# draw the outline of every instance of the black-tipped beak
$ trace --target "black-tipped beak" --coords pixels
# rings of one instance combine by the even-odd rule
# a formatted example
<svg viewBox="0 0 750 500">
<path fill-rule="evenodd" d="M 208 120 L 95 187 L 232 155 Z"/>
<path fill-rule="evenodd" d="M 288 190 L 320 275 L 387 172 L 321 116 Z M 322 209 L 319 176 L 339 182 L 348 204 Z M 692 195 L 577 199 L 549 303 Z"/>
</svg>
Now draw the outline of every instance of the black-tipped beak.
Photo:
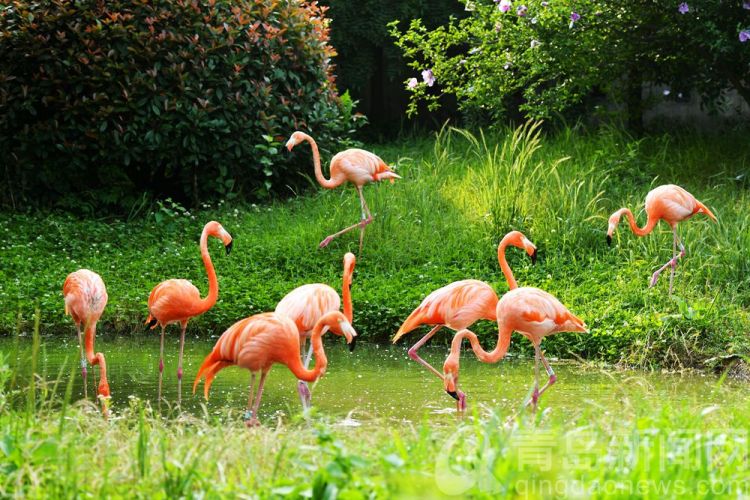
<svg viewBox="0 0 750 500">
<path fill-rule="evenodd" d="M 225 246 L 226 254 L 227 255 L 229 255 L 231 253 L 233 246 L 233 241 L 231 241 Z"/>
<path fill-rule="evenodd" d="M 611 248 L 612 237 L 609 235 L 606 236 L 608 246 L 610 246 Z"/>
<path fill-rule="evenodd" d="M 349 344 L 349 352 L 353 352 L 355 348 L 357 339 L 356 335 L 355 337 L 353 337 L 351 342 Z"/>
<path fill-rule="evenodd" d="M 535 265 L 537 260 L 537 249 L 535 248 L 533 253 L 530 257 L 531 259 L 532 265 Z"/>
<path fill-rule="evenodd" d="M 147 325 L 148 328 L 153 328 L 157 323 L 157 319 L 152 319 Z"/>
<path fill-rule="evenodd" d="M 459 398 L 456 391 L 446 391 L 448 394 L 456 400 L 457 400 L 458 402 Z"/>
</svg>

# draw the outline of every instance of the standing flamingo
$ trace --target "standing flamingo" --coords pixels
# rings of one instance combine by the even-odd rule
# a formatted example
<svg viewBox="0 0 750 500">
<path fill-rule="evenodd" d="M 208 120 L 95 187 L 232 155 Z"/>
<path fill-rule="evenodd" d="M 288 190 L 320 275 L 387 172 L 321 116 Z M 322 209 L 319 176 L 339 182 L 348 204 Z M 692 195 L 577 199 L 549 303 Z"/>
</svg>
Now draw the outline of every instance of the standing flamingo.
<svg viewBox="0 0 750 500">
<path fill-rule="evenodd" d="M 652 274 L 649 287 L 654 287 L 661 273 L 669 266 L 671 267 L 669 293 L 672 293 L 675 269 L 679 259 L 685 255 L 685 248 L 677 235 L 677 223 L 687 219 L 698 213 L 703 213 L 717 223 L 716 218 L 708 208 L 684 189 L 678 186 L 670 184 L 660 186 L 650 191 L 646 196 L 645 207 L 647 215 L 647 222 L 643 228 L 639 228 L 631 211 L 625 207 L 613 213 L 609 220 L 607 235 L 607 243 L 611 245 L 612 236 L 623 214 L 626 215 L 631 229 L 637 236 L 645 236 L 653 230 L 661 219 L 671 226 L 673 234 L 673 256 L 669 261 Z M 677 252 L 678 244 L 680 249 L 679 255 Z"/>
<path fill-rule="evenodd" d="M 560 332 L 588 332 L 586 325 L 563 306 L 554 296 L 537 288 L 523 287 L 509 291 L 498 301 L 496 312 L 498 327 L 498 341 L 494 350 L 487 352 L 482 348 L 476 335 L 468 329 L 460 330 L 452 340 L 451 351 L 444 364 L 444 385 L 447 392 L 457 398 L 458 391 L 459 361 L 461 345 L 464 338 L 469 338 L 472 349 L 480 361 L 487 363 L 499 362 L 506 354 L 509 346 L 512 332 L 517 331 L 526 337 L 533 343 L 535 351 L 535 381 L 531 401 L 535 412 L 540 395 L 556 381 L 556 375 L 541 351 L 540 345 L 543 337 Z M 540 390 L 539 385 L 539 363 L 541 359 L 549 378 L 546 384 Z M 459 411 L 465 408 L 458 404 Z"/>
<path fill-rule="evenodd" d="M 218 222 L 210 221 L 204 226 L 200 240 L 200 249 L 203 262 L 208 276 L 209 290 L 206 298 L 201 298 L 199 290 L 188 280 L 180 279 L 170 279 L 157 284 L 150 294 L 148 301 L 149 314 L 146 323 L 153 329 L 158 323 L 161 327 L 161 336 L 159 372 L 158 400 L 161 401 L 163 373 L 164 367 L 164 339 L 165 327 L 172 323 L 181 323 L 181 334 L 177 375 L 178 381 L 178 405 L 181 401 L 181 384 L 183 373 L 182 366 L 185 332 L 189 319 L 202 314 L 209 310 L 216 303 L 218 296 L 218 280 L 207 247 L 208 237 L 212 236 L 221 240 L 225 247 L 227 256 L 232 250 L 232 237 Z"/>
<path fill-rule="evenodd" d="M 400 179 L 381 158 L 365 150 L 353 148 L 340 152 L 333 157 L 330 164 L 330 179 L 325 179 L 322 172 L 319 150 L 313 138 L 303 132 L 295 131 L 285 145 L 289 151 L 305 140 L 310 144 L 313 155 L 315 177 L 321 186 L 328 189 L 334 189 L 347 181 L 355 185 L 361 202 L 361 219 L 358 223 L 343 229 L 327 237 L 319 244 L 320 249 L 325 247 L 335 238 L 358 227 L 360 228 L 359 252 L 361 255 L 365 228 L 373 219 L 362 193 L 362 187 L 366 184 L 388 179 L 392 182 L 396 179 Z"/>
<path fill-rule="evenodd" d="M 341 303 L 339 296 L 333 288 L 324 284 L 308 284 L 299 287 L 288 293 L 276 306 L 275 313 L 287 316 L 295 322 L 300 334 L 301 351 L 304 351 L 307 338 L 311 335 L 313 329 L 322 316 L 332 311 L 339 311 Z M 346 253 L 343 262 L 342 294 L 343 298 L 343 313 L 350 325 L 353 320 L 353 312 L 350 289 L 352 277 L 356 260 L 352 253 Z M 298 384 L 298 390 L 303 406 L 306 410 L 310 406 L 311 396 L 307 382 L 300 380 Z M 312 343 L 304 360 L 304 367 L 308 368 L 313 350 Z M 337 323 L 331 330 L 338 335 L 343 335 Z M 350 352 L 354 349 L 356 338 L 350 344 Z"/>
<path fill-rule="evenodd" d="M 97 391 L 104 416 L 108 416 L 108 407 L 111 396 L 106 374 L 106 364 L 105 357 L 101 352 L 94 354 L 94 345 L 96 330 L 96 325 L 104 310 L 108 300 L 108 295 L 103 281 L 98 274 L 87 269 L 81 269 L 68 275 L 63 286 L 63 293 L 65 304 L 65 314 L 70 314 L 76 325 L 81 357 L 81 367 L 84 384 L 84 394 L 87 395 L 87 360 L 92 365 L 99 365 L 100 375 L 100 380 Z M 81 338 L 81 323 L 84 323 L 85 340 Z"/>
<path fill-rule="evenodd" d="M 304 367 L 301 360 L 300 332 L 294 322 L 286 316 L 273 313 L 265 313 L 252 316 L 239 321 L 226 330 L 218 340 L 212 351 L 204 360 L 196 377 L 193 388 L 194 393 L 201 379 L 205 377 L 204 396 L 208 399 L 210 387 L 216 374 L 225 367 L 233 365 L 248 369 L 251 373 L 248 403 L 244 421 L 248 427 L 260 424 L 257 417 L 265 381 L 269 371 L 274 363 L 286 365 L 297 379 L 312 383 L 325 374 L 327 360 L 321 339 L 323 334 L 329 329 L 343 332 L 348 342 L 352 342 L 357 335 L 345 315 L 337 311 L 331 311 L 321 317 L 314 326 L 311 336 L 311 342 L 315 358 L 315 366 L 311 371 Z M 261 373 L 257 393 L 253 399 L 253 388 L 257 371 Z"/>
<path fill-rule="evenodd" d="M 463 280 L 452 283 L 429 294 L 404 322 L 393 339 L 394 343 L 407 333 L 424 324 L 436 326 L 408 350 L 409 357 L 424 366 L 442 380 L 443 375 L 418 355 L 418 350 L 444 326 L 457 331 L 467 328 L 480 319 L 495 321 L 498 298 L 491 286 L 479 280 Z M 520 231 L 510 231 L 500 242 L 498 248 L 498 261 L 511 290 L 516 289 L 517 284 L 505 257 L 505 250 L 509 245 L 524 249 L 531 258 L 532 263 L 536 263 L 536 248 Z M 460 408 L 465 407 L 465 394 L 460 391 L 450 394 L 457 399 Z"/>
</svg>

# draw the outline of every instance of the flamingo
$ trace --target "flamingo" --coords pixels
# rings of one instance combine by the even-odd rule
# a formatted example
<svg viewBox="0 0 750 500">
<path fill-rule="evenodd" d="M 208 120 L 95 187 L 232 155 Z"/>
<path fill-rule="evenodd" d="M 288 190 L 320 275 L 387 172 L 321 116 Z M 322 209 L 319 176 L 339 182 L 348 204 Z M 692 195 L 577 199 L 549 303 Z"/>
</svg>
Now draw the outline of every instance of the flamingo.
<svg viewBox="0 0 750 500">
<path fill-rule="evenodd" d="M 360 199 L 361 207 L 361 221 L 328 236 L 319 244 L 319 248 L 324 248 L 335 238 L 358 227 L 360 228 L 359 253 L 361 255 L 365 228 L 373 219 L 362 193 L 362 187 L 367 183 L 390 179 L 392 183 L 401 177 L 392 171 L 381 158 L 370 152 L 360 149 L 353 148 L 340 152 L 333 157 L 330 164 L 330 179 L 325 179 L 322 172 L 319 150 L 313 138 L 303 132 L 295 131 L 286 144 L 286 148 L 291 152 L 294 147 L 305 140 L 311 145 L 316 179 L 323 188 L 334 189 L 347 181 L 355 185 Z"/>
<path fill-rule="evenodd" d="M 561 332 L 588 332 L 585 323 L 570 312 L 560 301 L 550 294 L 537 288 L 529 287 L 512 289 L 498 301 L 496 309 L 498 328 L 498 339 L 495 349 L 489 352 L 482 348 L 476 335 L 468 329 L 460 330 L 452 340 L 450 353 L 443 366 L 444 386 L 446 391 L 457 399 L 459 368 L 459 361 L 461 345 L 464 338 L 469 338 L 472 349 L 480 361 L 486 363 L 495 363 L 504 358 L 509 346 L 512 332 L 517 331 L 530 340 L 535 348 L 535 379 L 532 396 L 529 402 L 533 404 L 533 410 L 536 411 L 538 400 L 545 391 L 556 382 L 557 378 L 552 368 L 541 351 L 540 344 L 544 337 Z M 543 388 L 539 389 L 539 363 L 540 359 L 549 377 Z M 458 404 L 458 411 L 464 410 L 465 406 Z"/>
<path fill-rule="evenodd" d="M 251 373 L 248 403 L 244 418 L 247 427 L 259 425 L 258 411 L 266 378 L 273 364 L 277 363 L 287 366 L 297 379 L 312 383 L 325 374 L 327 360 L 321 339 L 326 330 L 341 331 L 350 344 L 357 335 L 346 316 L 338 311 L 331 311 L 320 317 L 312 330 L 311 341 L 315 358 L 315 366 L 311 371 L 304 367 L 301 360 L 300 332 L 292 319 L 286 316 L 275 313 L 262 313 L 240 320 L 223 333 L 210 353 L 203 362 L 196 377 L 193 387 L 193 394 L 201 379 L 205 377 L 204 396 L 208 400 L 210 387 L 215 376 L 223 368 L 234 365 L 248 369 Z M 261 373 L 257 393 L 253 398 L 253 388 L 257 371 Z"/>
<path fill-rule="evenodd" d="M 218 280 L 207 247 L 208 237 L 212 236 L 221 240 L 225 247 L 227 256 L 232 250 L 232 237 L 217 221 L 210 221 L 204 226 L 200 240 L 200 249 L 203 262 L 208 276 L 209 288 L 207 297 L 201 299 L 199 290 L 189 281 L 182 279 L 170 279 L 157 284 L 150 294 L 148 301 L 149 314 L 146 322 L 152 330 L 158 323 L 161 327 L 161 336 L 159 372 L 158 400 L 161 401 L 163 373 L 164 367 L 164 342 L 165 326 L 174 323 L 181 323 L 181 330 L 179 356 L 177 375 L 178 381 L 178 405 L 181 401 L 181 385 L 183 373 L 182 366 L 185 332 L 189 320 L 206 312 L 216 303 L 218 296 Z"/>
<path fill-rule="evenodd" d="M 104 416 L 108 416 L 108 408 L 111 396 L 106 374 L 106 363 L 104 355 L 100 352 L 94 354 L 94 345 L 96 330 L 96 325 L 106 306 L 108 299 L 108 295 L 102 278 L 96 273 L 87 269 L 81 269 L 71 273 L 67 276 L 63 286 L 63 293 L 65 305 L 65 314 L 71 316 L 76 325 L 81 357 L 81 368 L 84 385 L 84 394 L 87 395 L 87 360 L 92 365 L 99 365 L 100 375 L 100 380 L 97 391 Z M 84 323 L 85 340 L 82 339 L 81 324 Z"/>
<path fill-rule="evenodd" d="M 299 287 L 288 293 L 278 304 L 275 309 L 275 313 L 287 316 L 295 322 L 300 334 L 301 351 L 304 351 L 307 338 L 311 335 L 312 330 L 322 316 L 329 312 L 339 310 L 341 301 L 336 291 L 328 285 L 322 284 L 308 284 Z M 352 253 L 346 253 L 343 262 L 342 294 L 343 298 L 343 313 L 350 325 L 353 319 L 353 313 L 350 289 L 356 258 Z M 311 396 L 307 382 L 300 380 L 298 384 L 298 390 L 302 404 L 305 409 L 309 408 Z M 313 348 L 311 344 L 303 363 L 306 369 L 309 365 Z M 344 333 L 338 329 L 338 324 L 332 327 L 332 331 L 339 335 Z M 356 338 L 350 344 L 350 352 L 354 349 Z"/>
<path fill-rule="evenodd" d="M 481 319 L 497 321 L 496 308 L 498 299 L 492 287 L 485 282 L 469 279 L 454 282 L 431 293 L 422 302 L 408 317 L 393 338 L 393 344 L 405 334 L 424 324 L 436 326 L 409 349 L 408 354 L 410 358 L 424 366 L 442 380 L 445 376 L 418 355 L 418 350 L 444 326 L 459 332 Z M 537 255 L 536 248 L 520 231 L 511 231 L 503 237 L 498 246 L 498 258 L 499 264 L 511 290 L 516 289 L 517 284 L 505 257 L 505 250 L 509 245 L 524 249 L 535 264 Z M 465 394 L 460 391 L 451 394 L 458 402 L 459 408 L 465 408 Z"/>
<path fill-rule="evenodd" d="M 717 220 L 713 213 L 686 190 L 676 185 L 669 184 L 656 187 L 646 195 L 645 208 L 647 215 L 647 222 L 643 228 L 639 228 L 631 211 L 627 208 L 622 208 L 611 215 L 608 222 L 607 243 L 611 246 L 612 236 L 619 222 L 622 215 L 626 215 L 631 229 L 637 236 L 644 236 L 652 232 L 659 220 L 663 220 L 671 226 L 673 234 L 673 254 L 670 260 L 652 274 L 649 287 L 654 287 L 660 275 L 667 267 L 671 266 L 669 292 L 671 296 L 675 270 L 678 260 L 685 255 L 685 248 L 677 235 L 677 223 L 687 219 L 698 213 L 703 213 L 717 223 Z M 680 249 L 679 255 L 677 252 L 678 244 Z"/>
</svg>

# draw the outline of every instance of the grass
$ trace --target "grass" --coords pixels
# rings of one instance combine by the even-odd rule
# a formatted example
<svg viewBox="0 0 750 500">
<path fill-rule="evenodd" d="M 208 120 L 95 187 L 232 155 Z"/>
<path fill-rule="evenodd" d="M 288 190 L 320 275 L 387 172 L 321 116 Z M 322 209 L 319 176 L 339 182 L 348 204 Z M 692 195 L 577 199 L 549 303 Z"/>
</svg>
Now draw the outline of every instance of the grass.
<svg viewBox="0 0 750 500">
<path fill-rule="evenodd" d="M 435 137 L 369 147 L 398 167 L 403 181 L 366 187 L 366 196 L 376 218 L 367 230 L 364 253 L 357 267 L 353 289 L 355 324 L 363 339 L 384 343 L 427 293 L 454 280 L 472 277 L 490 282 L 500 294 L 508 288 L 496 262 L 496 244 L 506 231 L 519 228 L 539 247 L 540 261 L 533 268 L 521 252 L 509 251 L 509 259 L 520 285 L 538 286 L 552 293 L 591 326 L 591 334 L 563 334 L 546 340 L 544 349 L 556 356 L 579 357 L 655 367 L 697 366 L 716 355 L 748 353 L 750 270 L 746 249 L 750 247 L 750 201 L 747 194 L 748 151 L 742 135 L 632 138 L 613 128 L 594 133 L 573 129 L 547 135 L 531 126 L 484 135 L 446 129 Z M 0 214 L 0 260 L 4 263 L 0 271 L 0 331 L 13 332 L 21 314 L 21 329 L 30 331 L 33 307 L 41 308 L 43 331 L 72 335 L 73 327 L 63 313 L 60 287 L 67 273 L 84 266 L 101 273 L 111 296 L 99 330 L 101 336 L 142 331 L 148 293 L 156 283 L 171 276 L 189 278 L 205 293 L 206 283 L 196 244 L 202 226 L 209 219 L 219 220 L 235 238 L 235 253 L 225 258 L 217 241 L 211 247 L 220 283 L 220 300 L 212 310 L 191 323 L 190 329 L 203 335 L 218 334 L 239 318 L 271 309 L 286 292 L 303 283 L 324 282 L 340 287 L 341 259 L 347 250 L 356 251 L 356 235 L 341 237 L 324 250 L 315 249 L 322 237 L 358 219 L 358 199 L 352 189 L 315 190 L 309 195 L 267 205 L 218 204 L 192 213 L 166 202 L 147 216 L 125 220 L 81 220 L 58 214 Z M 668 298 L 666 279 L 653 289 L 646 288 L 649 274 L 671 256 L 669 229 L 663 224 L 649 237 L 637 238 L 622 224 L 610 250 L 604 242 L 607 216 L 622 205 L 632 207 L 642 222 L 644 196 L 653 186 L 671 182 L 681 184 L 718 214 L 718 226 L 699 216 L 679 227 L 688 253 L 678 267 L 675 296 Z M 496 326 L 482 323 L 476 330 L 491 337 Z M 511 349 L 530 353 L 528 342 L 513 342 Z M 300 162 L 309 162 L 308 151 L 300 151 Z"/>
</svg>

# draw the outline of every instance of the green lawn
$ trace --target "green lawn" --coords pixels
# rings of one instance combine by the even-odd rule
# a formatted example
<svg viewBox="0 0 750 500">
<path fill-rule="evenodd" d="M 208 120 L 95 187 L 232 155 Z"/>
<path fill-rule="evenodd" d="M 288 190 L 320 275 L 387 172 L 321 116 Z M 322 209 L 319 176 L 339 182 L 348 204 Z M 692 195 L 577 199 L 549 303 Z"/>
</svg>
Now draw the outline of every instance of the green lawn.
<svg viewBox="0 0 750 500">
<path fill-rule="evenodd" d="M 477 278 L 491 283 L 500 295 L 508 288 L 496 262 L 496 245 L 505 232 L 519 228 L 538 246 L 540 259 L 534 268 L 520 250 L 509 249 L 508 256 L 520 286 L 537 286 L 554 294 L 592 328 L 589 334 L 561 334 L 544 342 L 551 355 L 624 362 L 640 366 L 701 366 L 702 361 L 720 354 L 747 353 L 750 302 L 748 152 L 744 135 L 653 137 L 637 140 L 613 129 L 594 133 L 569 130 L 541 137 L 537 144 L 529 134 L 507 132 L 475 136 L 445 130 L 440 136 L 368 147 L 396 166 L 403 179 L 394 184 L 368 185 L 364 191 L 376 220 L 367 229 L 364 252 L 356 268 L 353 289 L 355 326 L 365 340 L 385 343 L 412 309 L 431 291 L 456 279 Z M 218 334 L 235 321 L 254 313 L 271 310 L 285 293 L 303 283 L 324 282 L 339 288 L 343 253 L 357 250 L 357 234 L 345 235 L 323 250 L 316 246 L 326 235 L 358 220 L 359 205 L 355 191 L 349 187 L 329 191 L 315 188 L 307 195 L 265 205 L 222 203 L 191 211 L 174 210 L 168 203 L 149 215 L 137 214 L 130 220 L 79 220 L 68 214 L 0 214 L 0 303 L 0 331 L 10 335 L 18 326 L 28 332 L 34 306 L 42 310 L 42 332 L 74 335 L 73 325 L 64 316 L 60 289 L 67 273 L 84 266 L 99 272 L 108 286 L 110 300 L 98 334 L 142 332 L 148 293 L 157 282 L 170 277 L 190 278 L 205 294 L 207 285 L 196 242 L 205 221 L 218 219 L 235 238 L 235 251 L 226 258 L 218 241 L 210 244 L 221 286 L 218 305 L 188 327 L 199 335 Z M 673 298 L 667 296 L 668 279 L 648 290 L 650 273 L 671 257 L 671 236 L 665 223 L 647 238 L 637 238 L 622 223 L 610 249 L 604 241 L 608 215 L 625 204 L 644 222 L 643 203 L 649 189 L 663 183 L 679 183 L 715 211 L 719 225 L 699 215 L 681 225 L 680 233 L 688 252 L 678 267 Z M 529 352 L 528 342 L 513 342 L 511 351 Z M 496 326 L 483 323 L 476 330 L 491 337 Z"/>
</svg>

